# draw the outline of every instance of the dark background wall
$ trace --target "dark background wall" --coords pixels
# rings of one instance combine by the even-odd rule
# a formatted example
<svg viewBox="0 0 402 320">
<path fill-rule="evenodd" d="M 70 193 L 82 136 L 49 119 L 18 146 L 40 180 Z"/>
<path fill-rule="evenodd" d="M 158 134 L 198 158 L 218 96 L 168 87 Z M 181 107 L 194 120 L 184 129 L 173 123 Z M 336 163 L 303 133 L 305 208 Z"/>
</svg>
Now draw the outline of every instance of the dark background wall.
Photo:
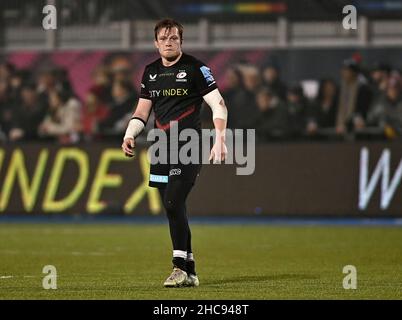
<svg viewBox="0 0 402 320">
<path fill-rule="evenodd" d="M 189 198 L 188 208 L 191 215 L 300 216 L 348 216 L 369 217 L 402 216 L 402 192 L 401 188 L 402 150 L 399 143 L 313 143 L 271 144 L 258 146 L 256 150 L 255 172 L 250 175 L 236 175 L 236 170 L 240 165 L 204 165 L 195 187 Z M 131 160 L 125 157 L 116 145 L 106 144 L 79 145 L 74 148 L 42 144 L 35 144 L 0 148 L 0 155 L 3 159 L 0 174 L 0 214 L 20 215 L 24 213 L 35 216 L 42 213 L 51 214 L 88 214 L 140 215 L 163 214 L 162 208 L 158 194 L 155 189 L 147 187 L 148 166 L 145 149 L 138 149 L 136 158 Z M 46 195 L 51 189 L 56 190 L 54 200 L 61 201 L 78 189 L 75 200 L 61 210 L 47 209 L 44 205 Z M 48 157 L 39 176 L 37 193 L 35 197 L 32 183 L 35 172 L 39 172 L 38 159 L 42 152 L 48 152 Z M 366 208 L 358 207 L 363 195 L 361 190 L 367 190 L 369 181 L 373 181 L 373 191 L 367 198 Z M 102 210 L 88 210 L 91 194 L 97 205 L 102 204 Z M 25 195 L 21 192 L 21 181 L 23 175 L 27 175 L 28 191 Z M 377 180 L 372 177 L 380 159 L 384 160 L 388 155 L 389 159 L 382 163 Z M 63 153 L 65 157 L 59 171 L 55 170 L 56 159 Z M 363 168 L 367 170 L 367 182 L 361 189 L 360 180 L 364 173 Z M 128 209 L 127 204 L 137 191 L 137 202 Z M 390 196 L 388 203 L 382 209 L 380 204 L 388 192 Z M 19 161 L 18 168 L 10 178 L 10 169 Z M 367 162 L 362 161 L 364 152 L 368 152 Z M 11 190 L 9 198 L 5 200 L 7 187 Z M 25 206 L 29 201 L 33 201 L 30 210 Z M 391 192 L 391 183 L 396 184 Z M 56 185 L 51 185 L 52 178 Z M 385 178 L 384 189 L 381 188 Z M 83 161 L 77 161 L 80 156 Z"/>
</svg>

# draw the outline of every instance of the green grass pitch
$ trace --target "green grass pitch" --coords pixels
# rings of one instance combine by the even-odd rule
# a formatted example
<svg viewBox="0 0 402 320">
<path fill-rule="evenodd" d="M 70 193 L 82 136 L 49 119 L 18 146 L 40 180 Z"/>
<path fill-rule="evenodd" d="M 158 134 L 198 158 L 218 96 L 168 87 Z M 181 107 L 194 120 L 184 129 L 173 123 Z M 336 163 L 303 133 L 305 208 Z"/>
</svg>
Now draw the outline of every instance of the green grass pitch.
<svg viewBox="0 0 402 320">
<path fill-rule="evenodd" d="M 167 225 L 137 224 L 0 224 L 0 299 L 312 299 L 402 299 L 402 227 L 308 226 L 250 225 L 216 225 L 194 224 L 192 228 L 194 252 L 201 285 L 197 288 L 165 288 L 161 285 L 171 271 L 171 247 Z M 54 265 L 57 270 L 57 290 L 44 290 L 42 286 L 44 265 Z M 357 290 L 345 290 L 342 285 L 345 276 L 342 272 L 345 265 L 354 265 L 357 270 Z"/>
</svg>

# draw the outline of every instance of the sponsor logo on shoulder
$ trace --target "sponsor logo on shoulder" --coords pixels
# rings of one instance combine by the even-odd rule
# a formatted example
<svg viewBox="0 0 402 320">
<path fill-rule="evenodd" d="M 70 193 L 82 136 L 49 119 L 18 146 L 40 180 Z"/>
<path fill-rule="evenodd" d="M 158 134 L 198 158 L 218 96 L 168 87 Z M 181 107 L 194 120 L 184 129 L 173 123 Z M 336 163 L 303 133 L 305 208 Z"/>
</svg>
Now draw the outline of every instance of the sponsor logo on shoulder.
<svg viewBox="0 0 402 320">
<path fill-rule="evenodd" d="M 213 76 L 210 68 L 206 66 L 201 66 L 200 69 L 203 75 L 205 80 L 206 80 L 208 86 L 210 86 L 215 83 L 215 80 Z"/>
<path fill-rule="evenodd" d="M 182 71 L 180 72 L 176 75 L 176 82 L 187 82 L 187 79 L 184 78 L 188 75 L 187 74 L 185 71 Z"/>
<path fill-rule="evenodd" d="M 149 76 L 149 81 L 156 81 L 157 74 L 152 75 L 151 73 Z"/>
<path fill-rule="evenodd" d="M 177 169 L 171 169 L 169 172 L 169 176 L 180 175 L 181 173 L 181 169 L 179 168 L 175 168 Z"/>
</svg>

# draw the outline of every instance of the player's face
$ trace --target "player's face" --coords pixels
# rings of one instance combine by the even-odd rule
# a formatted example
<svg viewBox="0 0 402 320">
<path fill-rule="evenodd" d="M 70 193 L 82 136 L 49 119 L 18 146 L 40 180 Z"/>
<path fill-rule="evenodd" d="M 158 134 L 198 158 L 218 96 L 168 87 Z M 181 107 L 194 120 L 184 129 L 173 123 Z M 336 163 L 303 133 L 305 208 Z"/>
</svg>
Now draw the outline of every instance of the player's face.
<svg viewBox="0 0 402 320">
<path fill-rule="evenodd" d="M 157 35 L 157 40 L 155 41 L 155 45 L 158 49 L 161 57 L 169 61 L 173 61 L 180 55 L 181 51 L 181 41 L 178 29 L 175 27 L 170 29 L 165 28 L 161 29 Z"/>
</svg>

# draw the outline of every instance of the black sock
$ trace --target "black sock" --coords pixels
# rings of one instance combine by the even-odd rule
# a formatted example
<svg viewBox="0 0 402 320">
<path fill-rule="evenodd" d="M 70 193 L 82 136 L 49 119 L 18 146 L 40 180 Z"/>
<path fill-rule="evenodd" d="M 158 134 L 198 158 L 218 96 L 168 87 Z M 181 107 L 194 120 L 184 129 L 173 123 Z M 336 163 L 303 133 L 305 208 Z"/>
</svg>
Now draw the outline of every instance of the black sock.
<svg viewBox="0 0 402 320">
<path fill-rule="evenodd" d="M 186 270 L 188 274 L 196 275 L 195 268 L 195 261 L 193 260 L 186 260 Z"/>
<path fill-rule="evenodd" d="M 184 271 L 186 271 L 186 260 L 184 258 L 178 257 L 173 257 L 173 260 L 172 260 L 174 267 L 177 267 Z"/>
</svg>

